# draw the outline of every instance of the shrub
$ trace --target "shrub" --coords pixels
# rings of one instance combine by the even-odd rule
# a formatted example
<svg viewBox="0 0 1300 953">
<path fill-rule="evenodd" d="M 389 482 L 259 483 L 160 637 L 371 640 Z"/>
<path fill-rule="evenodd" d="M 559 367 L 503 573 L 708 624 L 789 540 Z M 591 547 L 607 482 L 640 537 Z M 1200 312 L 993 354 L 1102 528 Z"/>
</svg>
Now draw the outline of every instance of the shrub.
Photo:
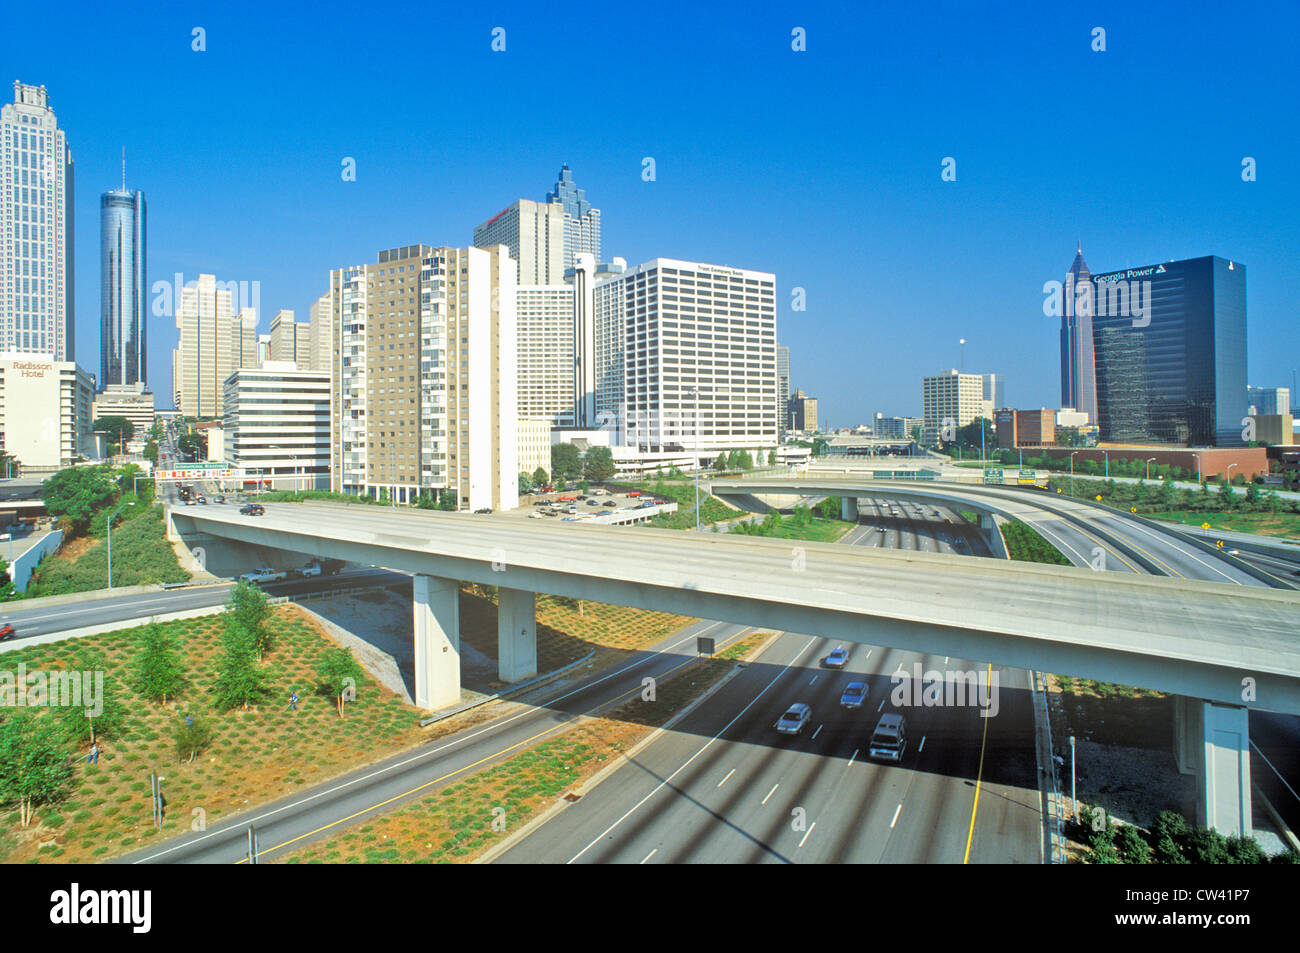
<svg viewBox="0 0 1300 953">
<path fill-rule="evenodd" d="M 1133 825 L 1125 824 L 1116 831 L 1114 837 L 1114 844 L 1125 863 L 1134 864 L 1149 864 L 1151 857 L 1151 848 L 1139 828 Z"/>
</svg>

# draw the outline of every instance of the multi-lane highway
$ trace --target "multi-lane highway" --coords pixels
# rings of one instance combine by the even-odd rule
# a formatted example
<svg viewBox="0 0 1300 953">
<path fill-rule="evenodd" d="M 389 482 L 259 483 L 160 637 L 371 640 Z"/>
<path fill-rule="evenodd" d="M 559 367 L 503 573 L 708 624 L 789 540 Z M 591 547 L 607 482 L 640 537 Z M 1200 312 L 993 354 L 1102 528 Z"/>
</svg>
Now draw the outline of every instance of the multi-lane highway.
<svg viewBox="0 0 1300 953">
<path fill-rule="evenodd" d="M 851 645 L 844 669 L 826 668 L 821 662 L 837 644 L 815 636 L 786 633 L 712 697 L 581 798 L 503 853 L 499 863 L 593 862 L 614 863 L 1041 862 L 1044 832 L 1037 781 L 1033 716 L 1026 672 L 999 669 L 995 717 L 981 717 L 979 706 L 894 705 L 894 683 L 909 689 L 915 664 L 924 672 L 990 672 L 983 662 L 905 652 L 878 646 Z M 862 523 L 843 538 L 842 543 L 941 552 L 986 552 L 970 526 L 945 509 L 864 500 L 859 504 Z M 911 742 L 901 764 L 872 761 L 868 741 L 879 716 L 890 711 L 904 714 Z M 780 714 L 797 701 L 811 706 L 812 717 L 802 734 L 788 739 L 771 728 Z M 846 684 L 866 680 L 870 690 L 861 708 L 852 711 L 839 705 Z"/>
</svg>

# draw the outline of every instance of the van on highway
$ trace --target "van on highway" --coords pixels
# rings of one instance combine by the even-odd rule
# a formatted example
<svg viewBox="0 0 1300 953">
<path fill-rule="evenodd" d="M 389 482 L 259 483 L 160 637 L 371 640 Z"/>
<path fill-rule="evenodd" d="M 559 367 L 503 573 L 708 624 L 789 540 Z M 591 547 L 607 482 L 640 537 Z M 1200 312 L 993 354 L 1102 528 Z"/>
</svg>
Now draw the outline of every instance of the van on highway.
<svg viewBox="0 0 1300 953">
<path fill-rule="evenodd" d="M 871 737 L 869 749 L 870 758 L 897 762 L 901 761 L 907 746 L 905 719 L 902 715 L 890 713 L 881 716 Z"/>
</svg>

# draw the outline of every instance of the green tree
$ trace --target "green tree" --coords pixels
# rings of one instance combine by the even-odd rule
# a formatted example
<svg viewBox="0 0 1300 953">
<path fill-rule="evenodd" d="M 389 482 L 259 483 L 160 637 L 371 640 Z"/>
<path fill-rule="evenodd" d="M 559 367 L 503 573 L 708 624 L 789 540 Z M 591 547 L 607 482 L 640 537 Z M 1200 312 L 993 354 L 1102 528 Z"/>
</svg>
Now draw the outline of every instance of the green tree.
<svg viewBox="0 0 1300 953">
<path fill-rule="evenodd" d="M 533 473 L 531 478 L 534 484 L 539 487 L 547 484 L 548 480 L 548 473 L 544 468 L 539 466 Z"/>
<path fill-rule="evenodd" d="M 754 460 L 748 450 L 739 450 L 739 467 L 743 470 L 752 470 L 754 467 Z"/>
<path fill-rule="evenodd" d="M 532 493 L 534 488 L 532 479 L 528 473 L 520 471 L 518 474 L 517 480 L 518 484 L 518 493 L 521 495 L 527 495 Z"/>
<path fill-rule="evenodd" d="M 271 649 L 273 642 L 273 637 L 267 622 L 272 610 L 267 594 L 256 584 L 242 580 L 232 589 L 230 599 L 226 605 L 228 612 L 226 625 L 239 627 L 252 638 L 258 661 L 262 659 L 265 653 Z"/>
<path fill-rule="evenodd" d="M 20 822 L 23 827 L 29 826 L 37 806 L 57 801 L 66 795 L 72 783 L 74 772 L 72 760 L 66 750 L 66 744 L 54 719 L 24 712 L 0 719 L 0 802 L 19 805 Z"/>
<path fill-rule="evenodd" d="M 114 685 L 105 675 L 102 685 L 102 692 L 98 698 L 89 698 L 84 687 L 80 704 L 61 705 L 56 709 L 66 737 L 76 744 L 87 744 L 95 742 L 99 737 L 112 737 L 121 732 L 127 723 L 127 709 L 120 701 Z M 85 667 L 95 675 L 101 674 L 106 666 L 106 661 L 96 660 Z"/>
<path fill-rule="evenodd" d="M 177 448 L 180 453 L 193 460 L 199 460 L 206 457 L 206 444 L 204 439 L 198 431 L 188 430 L 179 435 L 176 442 Z"/>
<path fill-rule="evenodd" d="M 231 618 L 222 637 L 223 651 L 218 663 L 218 675 L 214 686 L 215 704 L 220 711 L 241 707 L 246 710 L 266 695 L 269 690 L 270 673 L 257 664 L 258 646 L 254 635 Z"/>
<path fill-rule="evenodd" d="M 43 482 L 41 494 L 49 513 L 68 522 L 72 535 L 84 534 L 96 512 L 115 499 L 118 489 L 108 465 L 72 467 L 57 472 Z"/>
<path fill-rule="evenodd" d="M 774 448 L 769 451 L 767 462 L 769 466 L 776 466 L 778 462 L 777 450 Z"/>
<path fill-rule="evenodd" d="M 594 446 L 589 448 L 584 456 L 582 472 L 585 479 L 591 482 L 602 483 L 612 478 L 615 471 L 611 448 L 604 446 Z"/>
<path fill-rule="evenodd" d="M 138 651 L 135 662 L 138 691 L 145 697 L 158 703 L 165 705 L 169 696 L 175 697 L 184 686 L 184 678 L 181 656 L 177 649 L 176 639 L 156 621 L 145 626 L 138 642 Z"/>
<path fill-rule="evenodd" d="M 727 469 L 740 469 L 740 454 L 738 450 L 732 449 L 727 456 Z"/>
<path fill-rule="evenodd" d="M 193 761 L 195 757 L 210 745 L 213 734 L 211 727 L 204 721 L 199 719 L 193 719 L 187 722 L 183 721 L 174 727 L 172 734 L 175 744 L 178 760 Z"/>
<path fill-rule="evenodd" d="M 157 466 L 159 454 L 159 446 L 157 440 L 148 440 L 142 452 L 142 456 L 155 466 Z"/>
<path fill-rule="evenodd" d="M 714 464 L 714 469 L 720 471 L 727 470 L 729 461 L 728 456 L 725 452 L 721 452 Z"/>
<path fill-rule="evenodd" d="M 576 478 L 581 473 L 581 455 L 577 446 L 569 442 L 553 444 L 551 451 L 551 472 L 556 481 L 568 481 Z"/>
<path fill-rule="evenodd" d="M 105 433 L 110 444 L 116 444 L 121 452 L 121 448 L 134 434 L 136 426 L 127 418 L 122 416 L 111 415 L 95 419 L 92 424 L 92 430 Z"/>
<path fill-rule="evenodd" d="M 818 436 L 813 439 L 811 449 L 811 456 L 818 457 L 826 455 L 829 449 L 829 443 L 825 438 Z"/>
<path fill-rule="evenodd" d="M 1260 509 L 1262 495 L 1258 484 L 1252 481 L 1247 487 L 1245 495 L 1245 503 L 1247 511 L 1255 511 Z"/>
<path fill-rule="evenodd" d="M 350 648 L 337 648 L 326 651 L 317 664 L 318 690 L 334 699 L 339 717 L 344 718 L 345 703 L 356 699 L 356 689 L 363 677 L 363 673 Z"/>
</svg>

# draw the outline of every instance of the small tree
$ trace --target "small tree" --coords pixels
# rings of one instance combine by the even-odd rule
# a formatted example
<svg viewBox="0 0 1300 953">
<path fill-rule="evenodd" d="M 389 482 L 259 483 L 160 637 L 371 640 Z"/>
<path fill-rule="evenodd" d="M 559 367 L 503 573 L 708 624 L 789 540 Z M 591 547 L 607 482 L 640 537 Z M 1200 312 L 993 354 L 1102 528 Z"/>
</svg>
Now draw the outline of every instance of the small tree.
<svg viewBox="0 0 1300 953">
<path fill-rule="evenodd" d="M 113 478 L 111 468 L 107 466 L 69 467 L 60 471 L 43 481 L 41 493 L 49 514 L 65 519 L 76 536 L 85 532 L 96 512 L 113 500 L 117 493 L 117 486 Z"/>
<path fill-rule="evenodd" d="M 531 475 L 531 479 L 536 486 L 543 486 L 547 484 L 548 480 L 548 476 L 547 472 L 544 468 L 539 466 Z"/>
<path fill-rule="evenodd" d="M 767 462 L 769 466 L 776 466 L 778 461 L 777 452 L 775 448 L 774 448 L 769 451 Z"/>
<path fill-rule="evenodd" d="M 520 471 L 518 474 L 517 480 L 518 484 L 518 493 L 522 495 L 532 494 L 534 488 L 532 479 L 528 473 Z"/>
<path fill-rule="evenodd" d="M 176 640 L 156 622 L 151 622 L 145 627 L 138 643 L 139 650 L 136 659 L 137 686 L 140 693 L 151 700 L 166 706 L 168 697 L 177 695 L 185 682 Z"/>
<path fill-rule="evenodd" d="M 218 664 L 218 674 L 214 689 L 216 705 L 221 710 L 227 710 L 237 707 L 248 709 L 269 691 L 269 673 L 257 664 L 258 652 L 256 638 L 238 622 L 230 620 L 223 635 L 223 651 Z"/>
<path fill-rule="evenodd" d="M 729 461 L 728 456 L 725 452 L 721 452 L 714 464 L 714 469 L 720 471 L 727 470 Z"/>
<path fill-rule="evenodd" d="M 611 448 L 604 446 L 595 446 L 588 449 L 583 459 L 583 477 L 590 482 L 601 483 L 613 478 L 615 468 Z"/>
<path fill-rule="evenodd" d="M 334 699 L 339 717 L 344 718 L 345 702 L 356 699 L 356 687 L 363 677 L 363 671 L 354 657 L 350 648 L 338 648 L 327 651 L 317 665 L 318 690 Z"/>
<path fill-rule="evenodd" d="M 88 703 L 83 690 L 82 704 L 61 705 L 57 708 L 66 738 L 78 744 L 94 743 L 98 737 L 112 737 L 123 729 L 127 720 L 126 708 L 120 701 L 112 683 L 105 677 L 102 687 L 102 696 L 92 705 Z M 104 664 L 98 663 L 89 667 L 101 672 Z"/>
<path fill-rule="evenodd" d="M 9 563 L 0 558 L 0 601 L 5 601 L 13 599 L 17 596 L 16 588 L 9 573 Z"/>
<path fill-rule="evenodd" d="M 193 761 L 195 757 L 210 745 L 213 733 L 211 727 L 199 719 L 194 719 L 188 722 L 181 722 L 173 730 L 173 738 L 175 743 L 178 760 Z"/>
<path fill-rule="evenodd" d="M 232 590 L 230 600 L 227 604 L 227 627 L 234 626 L 251 636 L 256 650 L 256 657 L 260 661 L 273 645 L 273 637 L 266 623 L 271 613 L 271 606 L 265 592 L 253 583 L 242 580 Z"/>
<path fill-rule="evenodd" d="M 72 782 L 74 769 L 57 724 L 50 718 L 24 712 L 0 719 L 0 802 L 18 804 L 21 826 L 29 826 L 37 806 L 54 802 L 65 796 Z"/>
<path fill-rule="evenodd" d="M 92 430 L 106 433 L 109 438 L 111 444 L 117 444 L 120 452 L 123 444 L 134 435 L 135 429 L 134 425 L 127 417 L 111 415 L 95 419 L 92 424 Z"/>
</svg>

